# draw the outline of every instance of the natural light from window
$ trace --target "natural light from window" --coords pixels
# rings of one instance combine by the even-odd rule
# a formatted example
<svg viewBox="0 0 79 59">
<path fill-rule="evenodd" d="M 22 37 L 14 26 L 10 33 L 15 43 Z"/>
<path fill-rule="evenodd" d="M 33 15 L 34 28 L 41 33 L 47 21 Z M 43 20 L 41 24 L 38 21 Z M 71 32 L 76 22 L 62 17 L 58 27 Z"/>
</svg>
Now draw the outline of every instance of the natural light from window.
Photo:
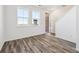
<svg viewBox="0 0 79 59">
<path fill-rule="evenodd" d="M 27 9 L 22 8 L 18 8 L 17 11 L 17 23 L 20 24 L 28 24 L 29 13 Z"/>
<path fill-rule="evenodd" d="M 17 8 L 17 24 L 20 24 L 25 25 L 30 23 L 30 25 L 35 25 L 39 25 L 40 15 L 40 11 L 36 10 L 32 10 L 28 9 L 30 10 L 23 8 Z M 29 13 L 29 11 L 30 11 L 30 12 Z M 31 23 L 32 23 L 33 24 L 31 24 Z"/>
<path fill-rule="evenodd" d="M 39 24 L 40 16 L 40 12 L 38 11 L 32 11 L 32 24 L 36 24 L 35 25 Z"/>
</svg>

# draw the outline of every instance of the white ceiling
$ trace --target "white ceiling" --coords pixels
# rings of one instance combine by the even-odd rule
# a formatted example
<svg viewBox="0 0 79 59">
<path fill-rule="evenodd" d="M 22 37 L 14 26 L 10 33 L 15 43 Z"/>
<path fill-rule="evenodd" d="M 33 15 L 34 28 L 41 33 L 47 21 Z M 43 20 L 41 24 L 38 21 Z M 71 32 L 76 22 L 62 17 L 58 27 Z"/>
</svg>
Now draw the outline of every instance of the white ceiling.
<svg viewBox="0 0 79 59">
<path fill-rule="evenodd" d="M 44 8 L 48 10 L 55 10 L 64 6 L 60 5 L 37 5 L 40 7 Z"/>
</svg>

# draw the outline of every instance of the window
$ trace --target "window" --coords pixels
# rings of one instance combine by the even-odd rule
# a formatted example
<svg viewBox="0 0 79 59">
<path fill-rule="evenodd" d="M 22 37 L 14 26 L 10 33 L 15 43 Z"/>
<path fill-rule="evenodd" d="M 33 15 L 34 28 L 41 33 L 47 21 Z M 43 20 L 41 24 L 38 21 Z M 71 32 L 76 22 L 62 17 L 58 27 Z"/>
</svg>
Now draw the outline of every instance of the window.
<svg viewBox="0 0 79 59">
<path fill-rule="evenodd" d="M 28 24 L 29 13 L 28 10 L 22 8 L 18 8 L 17 11 L 17 23 L 20 24 Z"/>
<path fill-rule="evenodd" d="M 32 11 L 32 24 L 36 24 L 35 25 L 39 24 L 40 16 L 40 12 L 38 11 Z"/>
<path fill-rule="evenodd" d="M 31 26 L 30 21 L 33 21 L 31 23 L 35 25 L 39 25 L 40 17 L 40 11 L 36 10 L 32 10 L 28 9 L 30 10 L 23 8 L 17 8 L 17 24 L 22 24 L 23 25 L 30 24 Z M 30 11 L 30 15 L 29 13 Z M 31 12 L 32 12 L 32 13 L 31 14 Z M 31 18 L 33 19 L 30 19 Z"/>
</svg>

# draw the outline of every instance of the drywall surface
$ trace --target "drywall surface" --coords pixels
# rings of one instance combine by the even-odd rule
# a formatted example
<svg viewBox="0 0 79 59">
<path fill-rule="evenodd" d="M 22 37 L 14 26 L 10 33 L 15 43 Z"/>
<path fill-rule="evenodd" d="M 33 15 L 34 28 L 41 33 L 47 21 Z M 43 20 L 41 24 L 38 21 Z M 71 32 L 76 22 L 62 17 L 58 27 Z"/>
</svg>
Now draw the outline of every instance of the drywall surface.
<svg viewBox="0 0 79 59">
<path fill-rule="evenodd" d="M 55 10 L 50 10 L 50 18 L 49 16 L 50 20 L 50 32 L 55 33 L 55 22 L 59 21 L 70 9 L 74 6 L 67 6 L 65 7 L 59 8 Z"/>
<path fill-rule="evenodd" d="M 76 48 L 79 52 L 79 6 L 77 6 L 77 11 L 76 9 L 77 16 L 77 20 L 76 24 L 77 26 L 76 25 L 77 31 L 77 39 L 76 44 Z"/>
<path fill-rule="evenodd" d="M 0 5 L 0 50 L 1 48 L 4 43 L 4 32 L 2 31 L 4 31 L 3 27 L 4 29 L 3 25 L 4 27 L 3 18 L 3 7 L 4 6 Z"/>
<path fill-rule="evenodd" d="M 31 36 L 35 35 L 44 34 L 45 32 L 45 25 L 44 21 L 45 23 L 44 14 L 43 10 L 37 7 L 31 6 L 6 6 L 6 41 L 9 40 L 13 40 L 17 39 Z M 33 18 L 29 17 L 31 18 L 29 18 L 30 24 L 26 25 L 18 25 L 17 22 L 17 13 L 16 15 L 17 9 L 18 7 L 22 7 L 28 9 L 29 9 L 29 13 L 32 13 L 31 12 L 31 10 L 39 10 L 41 12 L 41 16 L 40 23 L 39 25 L 32 25 L 31 23 L 31 19 Z M 32 15 L 30 14 L 30 17 Z"/>
<path fill-rule="evenodd" d="M 61 18 L 63 19 L 61 19 L 55 23 L 55 27 L 56 37 L 62 38 L 69 41 L 77 43 L 76 42 L 76 7 L 74 7 L 69 11 L 68 11 L 64 17 Z"/>
</svg>

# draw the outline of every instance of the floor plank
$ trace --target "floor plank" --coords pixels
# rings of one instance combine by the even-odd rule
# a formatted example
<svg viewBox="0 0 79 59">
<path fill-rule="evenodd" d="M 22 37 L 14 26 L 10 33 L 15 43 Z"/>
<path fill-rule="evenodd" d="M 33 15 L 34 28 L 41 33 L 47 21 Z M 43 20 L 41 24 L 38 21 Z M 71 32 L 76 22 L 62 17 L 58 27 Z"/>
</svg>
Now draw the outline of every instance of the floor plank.
<svg viewBox="0 0 79 59">
<path fill-rule="evenodd" d="M 76 51 L 74 45 L 75 47 L 75 43 L 70 42 L 59 38 L 57 38 L 50 34 L 51 35 L 44 34 L 43 35 L 39 35 L 26 38 L 19 39 L 10 41 L 6 41 L 3 46 L 1 50 L 1 53 L 75 53 L 79 51 Z"/>
</svg>

